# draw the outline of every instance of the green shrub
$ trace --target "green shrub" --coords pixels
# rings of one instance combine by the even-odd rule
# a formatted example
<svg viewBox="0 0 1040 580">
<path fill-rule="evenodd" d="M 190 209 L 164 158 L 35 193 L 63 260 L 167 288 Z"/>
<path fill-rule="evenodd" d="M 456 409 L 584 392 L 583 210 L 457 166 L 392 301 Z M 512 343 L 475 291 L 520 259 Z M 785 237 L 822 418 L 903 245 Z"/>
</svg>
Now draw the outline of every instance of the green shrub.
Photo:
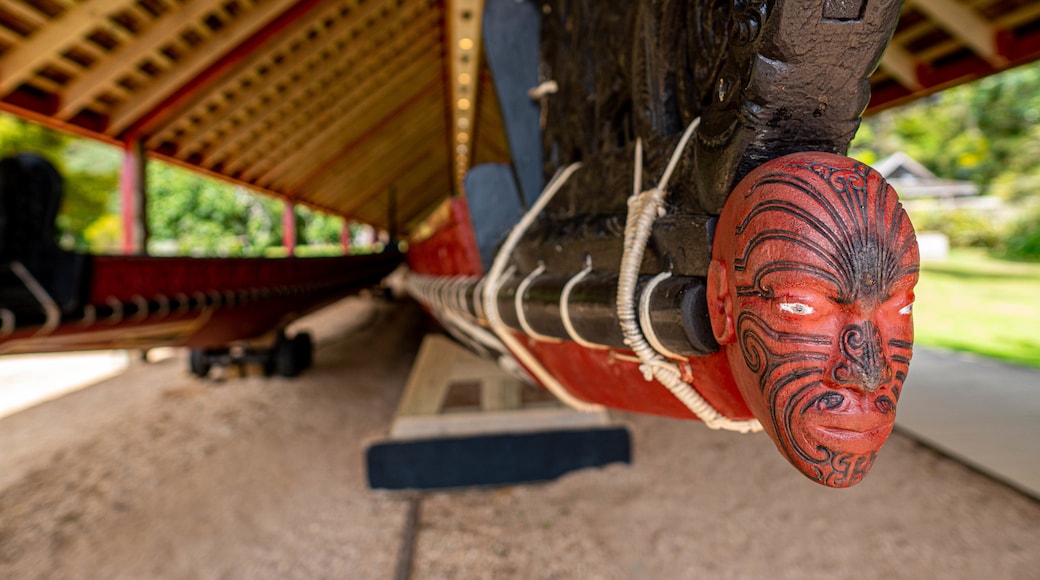
<svg viewBox="0 0 1040 580">
<path fill-rule="evenodd" d="M 1040 211 L 1034 211 L 1029 215 L 1017 222 L 1011 230 L 1004 245 L 1004 256 L 1011 259 L 1027 261 L 1035 261 L 1040 262 Z"/>
<path fill-rule="evenodd" d="M 925 212 L 919 211 L 912 214 L 911 219 L 917 231 L 936 231 L 945 234 L 949 239 L 951 247 L 975 247 L 993 249 L 1002 247 L 1004 240 L 1006 227 L 1001 221 L 984 212 L 961 209 L 962 210 L 938 210 Z"/>
</svg>

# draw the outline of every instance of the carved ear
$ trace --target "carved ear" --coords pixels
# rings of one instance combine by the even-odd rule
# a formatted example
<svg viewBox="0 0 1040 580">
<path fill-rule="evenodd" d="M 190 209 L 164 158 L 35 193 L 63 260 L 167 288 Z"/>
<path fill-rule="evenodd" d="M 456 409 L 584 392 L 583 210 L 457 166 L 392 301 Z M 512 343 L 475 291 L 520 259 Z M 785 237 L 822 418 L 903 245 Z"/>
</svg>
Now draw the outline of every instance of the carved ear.
<svg viewBox="0 0 1040 580">
<path fill-rule="evenodd" d="M 729 292 L 727 272 L 722 262 L 716 259 L 710 262 L 707 289 L 707 297 L 709 314 L 713 333 L 716 340 L 721 346 L 733 342 L 735 335 L 733 319 L 733 313 L 732 298 Z"/>
</svg>

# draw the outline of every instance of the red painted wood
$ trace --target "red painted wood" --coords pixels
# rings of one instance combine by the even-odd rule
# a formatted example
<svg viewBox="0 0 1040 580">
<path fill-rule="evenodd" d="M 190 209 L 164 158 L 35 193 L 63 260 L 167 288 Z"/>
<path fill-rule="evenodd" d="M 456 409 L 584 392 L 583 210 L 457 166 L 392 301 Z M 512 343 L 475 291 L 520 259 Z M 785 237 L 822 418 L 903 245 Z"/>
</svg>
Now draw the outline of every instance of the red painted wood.
<svg viewBox="0 0 1040 580">
<path fill-rule="evenodd" d="M 144 252 L 144 248 L 138 247 L 138 236 L 142 234 L 143 224 L 139 223 L 138 217 L 144 218 L 138 206 L 143 190 L 143 185 L 139 181 L 145 173 L 142 166 L 145 161 L 138 141 L 132 141 L 125 144 L 120 176 L 120 183 L 121 205 L 123 232 L 123 252 L 126 256 Z"/>
<path fill-rule="evenodd" d="M 286 249 L 288 256 L 295 256 L 296 240 L 295 206 L 293 202 L 289 200 L 284 201 L 282 218 L 283 232 L 283 245 Z"/>
<path fill-rule="evenodd" d="M 411 246 L 408 252 L 408 264 L 415 273 L 434 275 L 454 275 L 477 276 L 484 274 L 466 199 L 461 197 L 453 197 L 446 201 L 449 206 L 448 218 L 442 223 L 435 226 L 435 232 L 428 238 Z"/>
<path fill-rule="evenodd" d="M 159 295 L 172 296 L 178 293 L 186 293 L 254 289 L 294 286 L 316 288 L 348 283 L 357 269 L 387 259 L 380 255 L 328 258 L 296 258 L 274 259 L 248 258 L 174 258 L 98 256 L 94 258 L 93 282 L 89 303 L 104 305 L 110 298 L 127 303 L 135 296 L 149 298 Z"/>
<path fill-rule="evenodd" d="M 695 415 L 665 387 L 656 381 L 647 381 L 639 369 L 639 363 L 628 359 L 636 358 L 632 352 L 601 349 L 588 349 L 569 341 L 562 341 L 558 343 L 536 341 L 521 334 L 515 335 L 542 364 L 570 393 L 583 400 L 623 410 L 686 419 L 696 419 Z M 752 413 L 738 391 L 723 355 L 689 358 L 688 367 L 696 390 L 718 410 L 731 419 L 743 420 L 752 418 Z"/>
</svg>

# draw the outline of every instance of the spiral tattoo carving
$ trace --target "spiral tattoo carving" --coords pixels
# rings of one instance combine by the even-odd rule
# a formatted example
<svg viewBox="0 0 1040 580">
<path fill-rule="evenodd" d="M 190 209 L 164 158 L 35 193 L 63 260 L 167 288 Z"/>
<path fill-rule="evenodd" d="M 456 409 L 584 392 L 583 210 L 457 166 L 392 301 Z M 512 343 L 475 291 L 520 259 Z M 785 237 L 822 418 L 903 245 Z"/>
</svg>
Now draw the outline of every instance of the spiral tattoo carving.
<svg viewBox="0 0 1040 580">
<path fill-rule="evenodd" d="M 867 166 L 850 160 L 846 166 L 802 159 L 784 162 L 760 174 L 746 190 L 736 191 L 748 209 L 735 222 L 733 267 L 737 307 L 736 342 L 746 368 L 753 376 L 767 412 L 777 445 L 790 461 L 815 480 L 831 487 L 846 487 L 859 482 L 872 466 L 884 437 L 872 449 L 875 425 L 890 425 L 912 353 L 911 328 L 907 322 L 907 336 L 888 337 L 875 321 L 853 313 L 874 311 L 899 292 L 908 292 L 907 277 L 917 275 L 916 239 L 897 198 L 885 182 Z M 789 292 L 792 283 L 812 279 L 815 288 L 827 288 L 827 298 L 846 321 L 833 328 L 827 318 L 783 322 L 783 331 L 774 326 L 777 316 L 761 316 L 757 311 L 777 301 L 777 280 Z M 825 334 L 810 332 L 834 328 Z"/>
</svg>

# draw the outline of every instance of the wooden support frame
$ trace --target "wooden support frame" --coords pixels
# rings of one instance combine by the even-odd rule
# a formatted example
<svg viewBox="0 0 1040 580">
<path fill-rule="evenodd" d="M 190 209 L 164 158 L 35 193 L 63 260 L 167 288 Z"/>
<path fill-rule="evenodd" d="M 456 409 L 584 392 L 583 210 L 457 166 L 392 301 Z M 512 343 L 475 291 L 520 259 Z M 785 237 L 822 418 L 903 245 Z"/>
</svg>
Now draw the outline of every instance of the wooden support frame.
<svg viewBox="0 0 1040 580">
<path fill-rule="evenodd" d="M 554 404 L 521 404 L 522 383 L 493 362 L 480 358 L 443 335 L 427 335 L 424 339 L 391 425 L 389 437 L 398 440 L 508 433 L 526 433 L 538 431 L 603 427 L 611 423 L 608 412 L 582 413 Z M 479 408 L 456 410 L 446 409 L 445 404 L 451 384 L 463 381 L 479 381 L 481 385 L 481 403 Z"/>
</svg>

